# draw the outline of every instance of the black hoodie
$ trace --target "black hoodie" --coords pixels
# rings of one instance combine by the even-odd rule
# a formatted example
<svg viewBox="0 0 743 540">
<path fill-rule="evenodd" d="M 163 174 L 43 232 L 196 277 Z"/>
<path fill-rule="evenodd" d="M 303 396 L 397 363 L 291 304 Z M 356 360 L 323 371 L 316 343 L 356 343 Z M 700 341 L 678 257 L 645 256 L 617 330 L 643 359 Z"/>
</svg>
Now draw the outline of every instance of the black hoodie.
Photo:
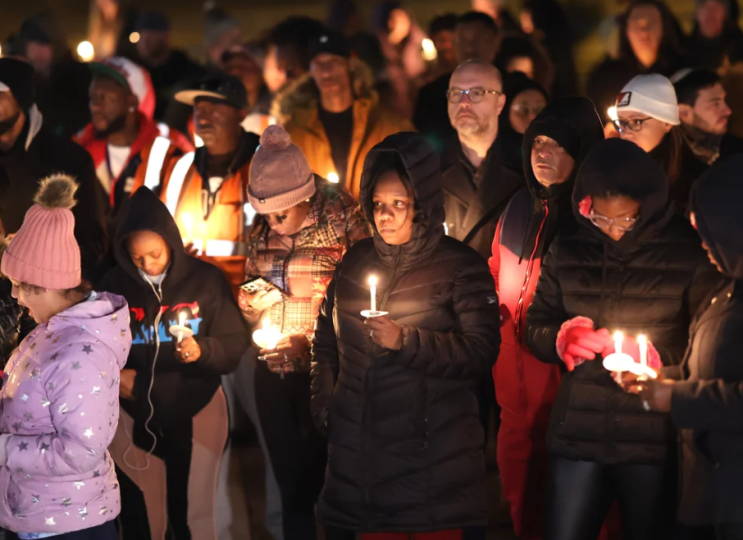
<svg viewBox="0 0 743 540">
<path fill-rule="evenodd" d="M 148 390 L 155 358 L 155 378 L 151 396 L 155 412 L 150 426 L 166 428 L 189 422 L 211 399 L 220 384 L 220 376 L 234 371 L 249 342 L 243 320 L 224 275 L 215 266 L 186 255 L 177 225 L 164 204 L 148 188 L 140 188 L 131 199 L 127 214 L 120 227 L 114 245 L 114 253 L 117 265 L 104 276 L 99 289 L 122 295 L 128 302 L 131 312 L 132 348 L 125 369 L 137 370 L 134 392 L 135 400 L 120 399 L 122 406 L 140 426 L 149 415 Z M 144 280 L 136 268 L 126 247 L 127 236 L 138 231 L 152 231 L 163 237 L 171 250 L 171 262 L 162 284 L 162 301 L 158 300 L 154 287 Z M 180 363 L 175 357 L 175 341 L 168 331 L 182 313 L 186 313 L 187 323 L 195 332 L 195 338 L 201 349 L 201 359 L 189 364 Z M 157 313 L 162 313 L 157 338 L 152 334 Z"/>
<path fill-rule="evenodd" d="M 679 511 L 681 522 L 694 525 L 714 523 L 737 524 L 743 523 L 740 509 L 743 505 L 743 426 L 740 421 L 743 410 L 743 365 L 740 358 L 743 347 L 743 221 L 740 205 L 743 194 L 740 172 L 743 168 L 743 155 L 735 155 L 715 163 L 692 188 L 690 206 L 695 218 L 698 232 L 719 265 L 724 279 L 698 313 L 690 328 L 690 343 L 678 377 L 684 380 L 673 385 L 671 416 L 677 428 L 682 429 L 683 453 L 682 471 L 683 487 Z"/>
<path fill-rule="evenodd" d="M 668 184 L 662 170 L 647 153 L 629 141 L 610 139 L 597 144 L 583 162 L 576 179 L 573 204 L 578 226 L 561 230 L 543 261 L 539 283 L 527 316 L 526 342 L 535 356 L 543 362 L 562 364 L 555 347 L 562 324 L 578 316 L 591 318 L 596 329 L 622 330 L 628 336 L 646 334 L 666 366 L 679 365 L 686 345 L 690 320 L 714 283 L 714 273 L 691 226 L 683 217 L 676 215 L 668 201 Z M 667 457 L 674 435 L 668 415 L 644 412 L 639 396 L 625 393 L 604 369 L 600 357 L 564 374 L 552 414 L 547 448 L 554 454 L 567 458 L 605 463 L 662 464 Z M 615 241 L 599 230 L 580 210 L 582 200 L 611 194 L 625 195 L 641 203 L 637 223 L 619 241 Z"/>
<path fill-rule="evenodd" d="M 327 425 L 329 446 L 326 482 L 316 510 L 320 523 L 358 532 L 402 532 L 444 530 L 487 524 L 487 507 L 484 480 L 483 434 L 473 387 L 483 377 L 488 375 L 498 353 L 498 306 L 493 281 L 482 258 L 471 248 L 443 234 L 443 201 L 438 156 L 422 135 L 398 132 L 373 148 L 366 158 L 361 186 L 361 205 L 373 224 L 372 198 L 377 160 L 390 154 L 399 158 L 407 174 L 405 181 L 414 194 L 416 213 L 411 241 L 397 247 L 386 244 L 378 234 L 357 243 L 346 254 L 331 283 L 318 318 L 313 346 L 312 387 L 312 413 L 318 425 Z M 398 351 L 385 350 L 371 341 L 360 312 L 369 308 L 368 277 L 373 274 L 378 278 L 378 306 L 403 328 L 403 347 Z"/>
</svg>

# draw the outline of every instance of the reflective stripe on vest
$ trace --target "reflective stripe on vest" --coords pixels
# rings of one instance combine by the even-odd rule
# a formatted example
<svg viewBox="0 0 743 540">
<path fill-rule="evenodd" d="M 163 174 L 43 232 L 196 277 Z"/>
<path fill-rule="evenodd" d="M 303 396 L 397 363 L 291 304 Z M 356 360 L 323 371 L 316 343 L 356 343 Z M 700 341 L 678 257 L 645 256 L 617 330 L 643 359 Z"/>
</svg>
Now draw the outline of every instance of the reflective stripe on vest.
<svg viewBox="0 0 743 540">
<path fill-rule="evenodd" d="M 166 205 L 171 214 L 175 216 L 177 205 L 180 197 L 181 191 L 187 175 L 195 159 L 195 153 L 191 152 L 182 156 L 178 161 L 174 167 L 166 190 Z"/>
<path fill-rule="evenodd" d="M 162 122 L 158 122 L 157 125 L 159 131 L 161 136 L 164 137 L 168 138 L 170 134 L 170 127 L 166 124 Z"/>
<path fill-rule="evenodd" d="M 214 257 L 247 256 L 247 244 L 243 242 L 237 242 L 229 240 L 209 239 L 206 240 L 206 250 L 204 250 L 204 239 L 196 239 L 192 241 L 193 247 L 199 254 Z"/>
<path fill-rule="evenodd" d="M 145 176 L 144 185 L 151 190 L 153 190 L 160 185 L 162 170 L 167 153 L 171 143 L 169 139 L 160 136 L 155 139 L 150 152 Z"/>
</svg>

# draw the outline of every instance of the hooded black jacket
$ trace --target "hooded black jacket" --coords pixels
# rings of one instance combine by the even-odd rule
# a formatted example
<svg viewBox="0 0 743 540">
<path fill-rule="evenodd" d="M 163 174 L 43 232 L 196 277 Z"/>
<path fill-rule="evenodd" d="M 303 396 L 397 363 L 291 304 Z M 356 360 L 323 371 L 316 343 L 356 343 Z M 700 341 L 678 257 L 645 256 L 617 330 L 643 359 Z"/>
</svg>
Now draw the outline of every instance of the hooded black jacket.
<svg viewBox="0 0 743 540">
<path fill-rule="evenodd" d="M 361 206 L 373 224 L 372 195 L 376 178 L 372 177 L 376 160 L 384 154 L 397 153 L 408 173 L 417 208 L 412 240 L 401 246 L 388 246 L 378 235 L 359 242 L 347 252 L 329 288 L 317 322 L 313 348 L 312 381 L 312 412 L 318 426 L 327 425 L 329 443 L 326 482 L 316 509 L 319 522 L 352 531 L 426 532 L 487 524 L 483 435 L 473 386 L 491 370 L 499 349 L 498 304 L 493 281 L 483 260 L 474 250 L 444 234 L 441 181 L 437 155 L 421 135 L 400 132 L 388 137 L 367 155 L 361 185 Z M 400 351 L 385 350 L 372 343 L 360 312 L 369 307 L 368 275 L 377 275 L 379 308 L 389 312 L 389 317 L 403 326 L 403 345 Z"/>
<path fill-rule="evenodd" d="M 683 381 L 673 386 L 671 415 L 674 423 L 682 432 L 682 495 L 679 510 L 679 520 L 691 525 L 742 523 L 743 486 L 743 363 L 740 358 L 743 346 L 743 215 L 740 210 L 740 201 L 743 196 L 740 172 L 743 168 L 743 155 L 735 155 L 718 162 L 706 172 L 692 190 L 690 206 L 696 220 L 698 232 L 720 266 L 724 278 L 700 311 L 691 326 L 689 346 L 678 374 Z"/>
<path fill-rule="evenodd" d="M 215 266 L 186 255 L 178 227 L 164 204 L 148 188 L 140 188 L 131 198 L 128 212 L 117 234 L 113 250 L 118 265 L 105 274 L 99 289 L 122 295 L 130 306 L 133 343 L 125 369 L 137 370 L 134 392 L 135 400 L 121 399 L 121 405 L 141 426 L 151 412 L 147 397 L 155 357 L 155 378 L 152 394 L 154 413 L 151 427 L 177 426 L 189 421 L 209 402 L 220 384 L 220 376 L 232 372 L 249 343 L 243 320 L 225 277 Z M 163 237 L 171 249 L 171 264 L 162 283 L 162 301 L 158 300 L 152 286 L 141 277 L 128 252 L 125 243 L 128 236 L 136 231 L 152 231 Z M 175 341 L 167 330 L 176 323 L 180 313 L 185 313 L 201 350 L 200 360 L 184 365 L 174 357 Z M 153 329 L 157 312 L 163 312 L 158 329 L 159 353 Z"/>
<path fill-rule="evenodd" d="M 646 334 L 659 353 L 664 365 L 678 365 L 682 359 L 691 318 L 715 282 L 714 269 L 710 266 L 696 234 L 684 218 L 676 215 L 668 200 L 668 185 L 662 170 L 649 156 L 633 143 L 619 139 L 609 139 L 597 145 L 585 160 L 577 176 L 572 205 L 579 224 L 558 234 L 543 262 L 537 290 L 527 315 L 526 343 L 538 359 L 550 363 L 561 363 L 556 350 L 556 340 L 561 324 L 579 315 L 593 320 L 596 329 L 622 330 L 627 336 Z M 547 443 L 551 453 L 567 458 L 605 463 L 662 464 L 675 436 L 668 415 L 644 412 L 638 396 L 626 393 L 617 385 L 598 359 L 582 364 L 564 375 L 552 413 Z M 638 201 L 640 208 L 637 224 L 618 241 L 612 240 L 578 212 L 578 203 L 588 196 L 594 197 L 608 194 L 621 194 Z"/>
</svg>

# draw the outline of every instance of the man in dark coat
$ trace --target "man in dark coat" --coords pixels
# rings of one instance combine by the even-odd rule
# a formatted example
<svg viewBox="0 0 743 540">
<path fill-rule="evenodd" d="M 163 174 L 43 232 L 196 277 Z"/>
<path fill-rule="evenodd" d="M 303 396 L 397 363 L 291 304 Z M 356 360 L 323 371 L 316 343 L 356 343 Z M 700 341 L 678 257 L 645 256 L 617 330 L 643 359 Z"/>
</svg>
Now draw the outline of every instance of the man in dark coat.
<svg viewBox="0 0 743 540">
<path fill-rule="evenodd" d="M 511 198 L 523 186 L 523 179 L 501 165 L 497 155 L 496 141 L 498 136 L 499 119 L 505 100 L 502 90 L 501 74 L 490 63 L 474 60 L 465 62 L 456 69 L 450 80 L 448 113 L 451 123 L 457 132 L 458 138 L 452 142 L 450 151 L 457 157 L 443 174 L 444 201 L 447 234 L 469 245 L 485 259 L 490 257 L 492 241 L 499 217 Z M 484 89 L 482 94 L 471 89 Z"/>
<path fill-rule="evenodd" d="M 743 364 L 740 359 L 743 346 L 743 216 L 740 210 L 740 201 L 743 195 L 740 173 L 743 168 L 743 155 L 735 155 L 722 160 L 703 175 L 692 191 L 690 207 L 695 225 L 710 259 L 722 275 L 722 281 L 707 299 L 691 326 L 689 343 L 683 363 L 673 370 L 663 370 L 667 379 L 627 385 L 630 391 L 638 392 L 648 407 L 656 411 L 670 412 L 674 425 L 682 431 L 682 489 L 678 518 L 682 523 L 695 526 L 714 524 L 718 540 L 735 540 L 743 538 L 743 516 L 740 511 L 743 501 L 743 467 L 739 458 L 743 452 L 743 426 L 741 422 L 743 407 Z"/>
<path fill-rule="evenodd" d="M 330 285 L 317 322 L 313 348 L 311 409 L 317 425 L 328 432 L 328 465 L 325 482 L 317 507 L 317 518 L 323 524 L 354 533 L 394 532 L 411 534 L 438 531 L 436 538 L 472 538 L 462 530 L 479 529 L 483 539 L 487 516 L 483 439 L 473 387 L 491 368 L 499 346 L 497 300 L 487 266 L 472 248 L 444 235 L 442 193 L 438 159 L 432 147 L 419 134 L 401 133 L 388 137 L 368 154 L 362 181 L 360 204 L 376 230 L 373 238 L 360 241 L 347 252 Z M 378 279 L 378 307 L 390 315 L 365 321 L 359 312 L 369 308 L 368 279 L 372 274 Z M 392 180 L 406 196 L 387 199 L 378 193 Z M 396 332 L 395 344 L 386 344 L 382 338 Z M 407 239 L 389 240 L 400 231 L 407 231 Z M 392 217 L 404 214 L 402 227 Z"/>
<path fill-rule="evenodd" d="M 32 205 L 40 180 L 53 173 L 64 173 L 74 177 L 79 186 L 76 195 L 77 203 L 72 210 L 75 218 L 75 235 L 81 250 L 83 275 L 89 279 L 107 249 L 107 237 L 104 222 L 104 206 L 105 196 L 96 175 L 91 157 L 83 148 L 68 139 L 51 134 L 43 128 L 42 116 L 33 101 L 33 68 L 24 61 L 11 58 L 0 58 L 0 221 L 5 234 L 13 234 L 19 230 L 26 212 Z"/>
</svg>

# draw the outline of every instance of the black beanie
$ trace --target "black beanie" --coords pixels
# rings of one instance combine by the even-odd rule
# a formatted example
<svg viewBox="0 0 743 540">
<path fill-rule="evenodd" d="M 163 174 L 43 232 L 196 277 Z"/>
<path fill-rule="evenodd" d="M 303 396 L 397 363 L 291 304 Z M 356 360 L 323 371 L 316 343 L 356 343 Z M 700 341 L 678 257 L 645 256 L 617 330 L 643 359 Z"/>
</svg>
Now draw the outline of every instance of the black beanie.
<svg viewBox="0 0 743 540">
<path fill-rule="evenodd" d="M 15 58 L 7 57 L 2 57 L 0 60 L 0 87 L 5 86 L 9 89 L 19 106 L 23 111 L 27 112 L 35 102 L 34 95 L 34 86 L 33 82 L 34 74 L 34 69 L 29 63 Z"/>
</svg>

